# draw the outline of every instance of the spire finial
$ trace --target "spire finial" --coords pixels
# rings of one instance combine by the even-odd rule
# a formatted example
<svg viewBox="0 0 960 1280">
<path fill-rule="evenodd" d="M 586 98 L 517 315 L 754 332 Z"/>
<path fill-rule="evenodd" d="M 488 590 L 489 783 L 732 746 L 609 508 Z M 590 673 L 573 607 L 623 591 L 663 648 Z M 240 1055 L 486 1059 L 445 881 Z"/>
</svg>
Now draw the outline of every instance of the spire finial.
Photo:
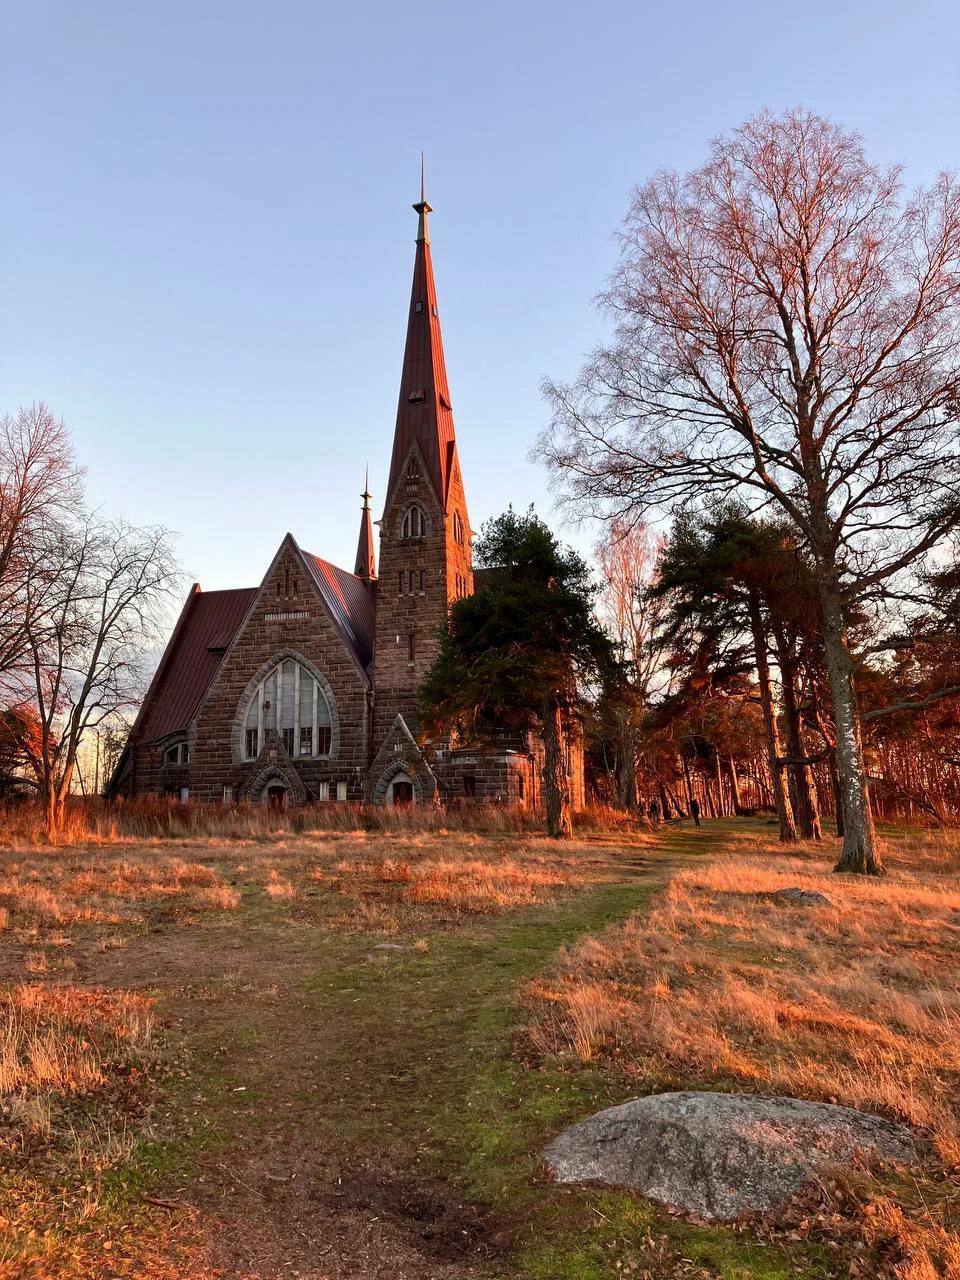
<svg viewBox="0 0 960 1280">
<path fill-rule="evenodd" d="M 365 510 L 369 509 L 371 496 L 372 496 L 369 491 L 369 466 L 368 462 L 365 466 L 365 473 L 364 490 L 361 496 L 363 500 Z"/>
<path fill-rule="evenodd" d="M 427 215 L 434 210 L 427 201 L 425 195 L 425 179 L 424 154 L 421 150 L 421 187 L 420 200 L 412 206 L 418 214 L 419 220 L 417 242 L 430 243 Z"/>
</svg>

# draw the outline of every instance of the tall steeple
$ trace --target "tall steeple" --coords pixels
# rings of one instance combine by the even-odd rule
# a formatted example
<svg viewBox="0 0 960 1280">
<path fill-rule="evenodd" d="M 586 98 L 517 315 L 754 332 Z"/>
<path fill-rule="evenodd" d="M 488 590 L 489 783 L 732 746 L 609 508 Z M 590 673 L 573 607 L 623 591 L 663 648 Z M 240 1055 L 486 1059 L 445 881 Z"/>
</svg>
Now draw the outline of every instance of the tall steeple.
<svg viewBox="0 0 960 1280">
<path fill-rule="evenodd" d="M 457 456 L 453 419 L 447 382 L 431 257 L 428 219 L 430 212 L 421 175 L 421 199 L 413 206 L 418 216 L 415 264 L 390 475 L 379 532 L 379 553 L 373 679 L 375 693 L 374 737 L 384 743 L 399 714 L 408 727 L 415 728 L 420 688 L 437 655 L 440 634 L 452 603 L 473 591 L 471 536 L 463 480 Z"/>
<path fill-rule="evenodd" d="M 364 491 L 361 496 L 363 501 L 360 529 L 354 574 L 367 580 L 376 579 L 376 564 L 375 560 L 373 526 L 368 483 L 368 467 L 365 473 Z"/>
<path fill-rule="evenodd" d="M 442 338 L 431 254 L 428 218 L 433 206 L 427 203 L 421 158 L 421 198 L 413 207 L 419 216 L 412 288 L 396 425 L 387 492 L 388 503 L 399 478 L 400 472 L 412 444 L 417 443 L 442 507 L 447 509 L 450 480 L 456 456 L 456 444 L 452 406 L 445 367 Z"/>
</svg>

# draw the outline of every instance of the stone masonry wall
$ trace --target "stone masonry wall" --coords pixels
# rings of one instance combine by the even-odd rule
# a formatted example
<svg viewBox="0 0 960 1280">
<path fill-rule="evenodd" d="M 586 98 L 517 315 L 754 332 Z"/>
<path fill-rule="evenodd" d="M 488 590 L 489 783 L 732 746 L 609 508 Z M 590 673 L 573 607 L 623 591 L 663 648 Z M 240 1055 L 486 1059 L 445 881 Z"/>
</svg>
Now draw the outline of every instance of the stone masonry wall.
<svg viewBox="0 0 960 1280">
<path fill-rule="evenodd" d="M 389 731 L 397 713 L 401 713 L 415 733 L 418 690 L 437 655 L 439 635 L 446 621 L 447 612 L 459 589 L 464 594 L 472 591 L 469 530 L 463 487 L 458 474 L 451 482 L 449 509 L 446 515 L 430 481 L 417 449 L 412 448 L 392 494 L 388 495 L 380 530 L 379 570 L 374 678 L 375 692 L 374 741 L 378 744 Z M 428 527 L 424 537 L 404 540 L 402 533 L 404 517 L 415 502 L 426 512 Z M 454 536 L 454 511 L 463 527 L 463 544 L 458 544 Z"/>
<path fill-rule="evenodd" d="M 190 736 L 189 784 L 191 797 L 204 801 L 221 801 L 228 787 L 234 799 L 242 799 L 264 767 L 264 752 L 259 761 L 238 761 L 235 725 L 238 710 L 249 684 L 263 665 L 282 653 L 305 658 L 327 679 L 332 695 L 339 732 L 333 759 L 291 760 L 280 749 L 280 762 L 287 771 L 294 770 L 308 801 L 316 796 L 318 782 L 329 781 L 331 797 L 336 797 L 336 782 L 346 782 L 349 800 L 361 800 L 369 754 L 368 682 L 337 631 L 295 551 L 288 545 L 283 549 L 253 608 L 251 615 L 222 664 L 200 708 Z"/>
</svg>

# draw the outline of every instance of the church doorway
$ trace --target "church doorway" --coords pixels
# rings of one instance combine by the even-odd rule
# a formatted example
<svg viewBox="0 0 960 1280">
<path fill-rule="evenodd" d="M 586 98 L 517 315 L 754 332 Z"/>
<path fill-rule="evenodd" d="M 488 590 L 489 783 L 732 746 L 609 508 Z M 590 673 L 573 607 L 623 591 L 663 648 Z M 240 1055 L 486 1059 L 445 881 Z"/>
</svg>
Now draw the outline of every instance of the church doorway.
<svg viewBox="0 0 960 1280">
<path fill-rule="evenodd" d="M 411 780 L 402 776 L 397 778 L 390 784 L 389 793 L 390 802 L 396 807 L 410 807 L 414 801 L 414 788 Z"/>
<path fill-rule="evenodd" d="M 269 808 L 274 809 L 281 809 L 286 805 L 287 788 L 281 784 L 275 784 L 269 786 L 266 790 L 266 800 Z"/>
</svg>

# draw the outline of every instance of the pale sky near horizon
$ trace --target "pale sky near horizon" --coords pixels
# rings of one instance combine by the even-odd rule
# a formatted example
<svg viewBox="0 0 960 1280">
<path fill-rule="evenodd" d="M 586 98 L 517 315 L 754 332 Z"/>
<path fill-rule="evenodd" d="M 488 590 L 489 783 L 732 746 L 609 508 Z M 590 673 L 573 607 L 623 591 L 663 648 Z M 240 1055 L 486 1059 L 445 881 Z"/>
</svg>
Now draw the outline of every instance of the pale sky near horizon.
<svg viewBox="0 0 960 1280">
<path fill-rule="evenodd" d="M 472 523 L 530 500 L 551 519 L 546 480 L 527 454 L 546 416 L 539 389 L 543 376 L 570 377 L 605 330 L 591 302 L 616 259 L 613 236 L 634 185 L 661 167 L 689 169 L 704 159 L 708 140 L 758 110 L 803 104 L 861 132 L 872 159 L 903 162 L 911 186 L 960 165 L 960 9 L 946 2 L 812 3 L 802 10 L 757 3 L 652 5 L 561 0 L 343 4 L 248 0 L 8 0 L 0 6 L 0 89 L 5 197 L 0 203 L 0 413 L 42 397 L 71 427 L 93 501 L 120 516 L 175 528 L 184 570 L 208 589 L 256 584 L 288 528 L 305 548 L 352 569 L 365 462 L 379 513 L 389 460 L 413 258 L 419 151 L 426 151 L 434 253 L 450 384 Z"/>
</svg>

